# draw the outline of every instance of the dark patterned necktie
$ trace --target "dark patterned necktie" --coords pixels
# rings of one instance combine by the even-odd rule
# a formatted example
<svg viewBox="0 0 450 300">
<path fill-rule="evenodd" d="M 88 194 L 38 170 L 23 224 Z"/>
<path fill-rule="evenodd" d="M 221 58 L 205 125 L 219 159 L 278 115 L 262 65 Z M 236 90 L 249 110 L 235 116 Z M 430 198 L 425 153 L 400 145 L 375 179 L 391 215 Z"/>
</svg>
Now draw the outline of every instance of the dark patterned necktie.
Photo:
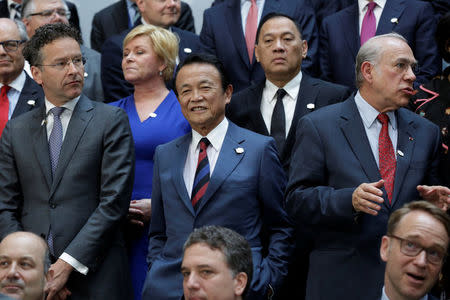
<svg viewBox="0 0 450 300">
<path fill-rule="evenodd" d="M 53 122 L 53 128 L 50 135 L 49 139 L 50 159 L 51 159 L 52 175 L 54 175 L 58 162 L 61 148 L 63 140 L 63 133 L 62 124 L 60 118 L 61 114 L 65 108 L 63 107 L 55 107 L 50 110 L 54 117 Z"/>
<path fill-rule="evenodd" d="M 283 149 L 286 138 L 286 123 L 284 105 L 282 99 L 288 93 L 283 89 L 279 89 L 276 94 L 277 98 L 277 102 L 274 108 L 271 120 L 271 135 L 274 139 L 280 155 Z"/>
<path fill-rule="evenodd" d="M 192 205 L 195 206 L 198 202 L 204 195 L 208 186 L 210 177 L 210 168 L 207 153 L 207 147 L 211 144 L 207 138 L 202 138 L 199 143 L 200 147 L 197 166 L 194 180 L 192 193 L 191 198 Z"/>
<path fill-rule="evenodd" d="M 393 146 L 391 140 L 389 136 L 388 128 L 389 118 L 386 114 L 382 113 L 377 116 L 377 119 L 381 122 L 382 126 L 379 136 L 379 168 L 382 179 L 385 181 L 384 185 L 390 204 L 391 204 L 393 195 L 395 174 L 396 166 L 396 160 L 394 151 Z"/>
</svg>

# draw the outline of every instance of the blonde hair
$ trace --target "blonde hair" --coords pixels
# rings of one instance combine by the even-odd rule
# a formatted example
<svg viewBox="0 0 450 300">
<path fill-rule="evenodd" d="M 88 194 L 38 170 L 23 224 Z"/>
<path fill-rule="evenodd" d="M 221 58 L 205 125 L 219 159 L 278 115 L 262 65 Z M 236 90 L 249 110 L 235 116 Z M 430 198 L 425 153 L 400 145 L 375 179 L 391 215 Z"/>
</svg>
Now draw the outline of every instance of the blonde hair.
<svg viewBox="0 0 450 300">
<path fill-rule="evenodd" d="M 153 50 L 160 59 L 162 59 L 166 67 L 162 72 L 164 80 L 168 81 L 172 79 L 174 70 L 176 63 L 176 58 L 178 55 L 179 44 L 179 40 L 178 36 L 168 30 L 157 26 L 149 25 L 139 25 L 129 32 L 125 38 L 123 42 L 123 48 L 125 48 L 128 43 L 135 38 L 139 36 L 148 36 L 151 41 Z"/>
</svg>

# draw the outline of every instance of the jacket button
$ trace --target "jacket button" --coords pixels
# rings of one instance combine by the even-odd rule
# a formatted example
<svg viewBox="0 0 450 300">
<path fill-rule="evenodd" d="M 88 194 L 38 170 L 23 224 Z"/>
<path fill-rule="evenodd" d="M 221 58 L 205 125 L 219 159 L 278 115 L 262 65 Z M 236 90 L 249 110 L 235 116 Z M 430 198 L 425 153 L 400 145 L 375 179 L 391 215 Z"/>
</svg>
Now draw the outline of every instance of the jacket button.
<svg viewBox="0 0 450 300">
<path fill-rule="evenodd" d="M 51 203 L 50 206 L 50 208 L 55 209 L 56 207 L 57 206 L 53 203 Z"/>
</svg>

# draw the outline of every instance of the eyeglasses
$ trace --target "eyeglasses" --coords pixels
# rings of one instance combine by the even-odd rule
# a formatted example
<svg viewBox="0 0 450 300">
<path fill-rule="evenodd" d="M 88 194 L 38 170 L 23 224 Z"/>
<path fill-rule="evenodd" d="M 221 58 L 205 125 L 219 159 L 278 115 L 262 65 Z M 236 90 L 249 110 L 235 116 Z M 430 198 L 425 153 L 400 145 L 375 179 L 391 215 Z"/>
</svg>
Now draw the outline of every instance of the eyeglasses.
<svg viewBox="0 0 450 300">
<path fill-rule="evenodd" d="M 35 66 L 45 66 L 52 67 L 58 70 L 63 70 L 72 63 L 76 68 L 80 68 L 85 65 L 86 61 L 86 58 L 82 57 L 76 57 L 74 58 L 70 58 L 64 61 L 58 62 L 54 64 L 45 64 L 47 65 L 42 64 L 38 64 Z"/>
<path fill-rule="evenodd" d="M 7 41 L 0 42 L 0 45 L 2 45 L 5 51 L 8 52 L 14 52 L 18 50 L 19 45 L 27 41 L 23 40 L 5 40 Z"/>
<path fill-rule="evenodd" d="M 439 248 L 433 247 L 426 248 L 416 242 L 412 241 L 393 235 L 387 235 L 400 241 L 400 251 L 404 254 L 411 257 L 415 257 L 425 249 L 427 261 L 432 264 L 437 265 L 442 263 L 446 257 L 447 253 Z"/>
<path fill-rule="evenodd" d="M 70 11 L 68 11 L 62 8 L 58 8 L 56 9 L 52 9 L 46 10 L 39 12 L 29 14 L 28 16 L 41 16 L 45 18 L 50 18 L 55 12 L 58 16 L 62 17 L 66 17 L 68 19 L 69 19 L 71 15 Z"/>
</svg>

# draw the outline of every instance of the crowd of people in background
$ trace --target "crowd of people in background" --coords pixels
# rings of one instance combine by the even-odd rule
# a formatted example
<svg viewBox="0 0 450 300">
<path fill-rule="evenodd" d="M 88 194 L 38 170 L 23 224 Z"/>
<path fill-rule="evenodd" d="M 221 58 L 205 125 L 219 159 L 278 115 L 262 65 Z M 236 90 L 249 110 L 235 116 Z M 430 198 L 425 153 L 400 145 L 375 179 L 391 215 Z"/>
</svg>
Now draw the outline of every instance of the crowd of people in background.
<svg viewBox="0 0 450 300">
<path fill-rule="evenodd" d="M 450 238 L 450 155 L 450 3 L 446 0 L 215 0 L 203 15 L 203 25 L 197 36 L 191 7 L 181 0 L 119 0 L 93 15 L 89 48 L 82 43 L 77 6 L 66 0 L 0 0 L 0 299 L 44 300 L 131 299 L 136 300 L 239 299 L 336 299 L 417 300 L 450 299 L 450 264 L 446 261 Z"/>
</svg>

